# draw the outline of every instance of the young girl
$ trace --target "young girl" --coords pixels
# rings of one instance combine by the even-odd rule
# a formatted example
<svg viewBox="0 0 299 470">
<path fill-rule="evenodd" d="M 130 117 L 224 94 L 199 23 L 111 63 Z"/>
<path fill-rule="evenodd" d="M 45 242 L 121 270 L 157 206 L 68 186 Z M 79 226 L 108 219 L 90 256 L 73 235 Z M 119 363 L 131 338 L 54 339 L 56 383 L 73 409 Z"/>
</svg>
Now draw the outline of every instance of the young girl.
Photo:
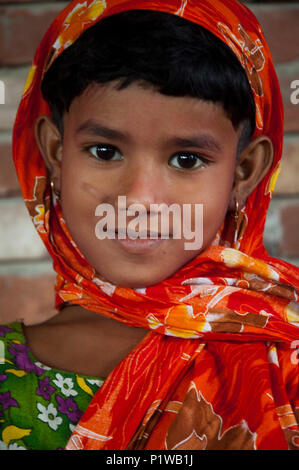
<svg viewBox="0 0 299 470">
<path fill-rule="evenodd" d="M 57 274 L 55 306 L 58 314 L 43 323 L 32 325 L 16 323 L 0 327 L 6 355 L 0 371 L 1 448 L 52 449 L 164 449 L 171 450 L 236 449 L 299 449 L 298 361 L 295 348 L 298 342 L 298 304 L 299 270 L 292 265 L 270 257 L 262 244 L 266 214 L 280 168 L 283 128 L 281 96 L 270 53 L 257 20 L 247 8 L 234 0 L 180 1 L 118 0 L 71 2 L 50 27 L 36 53 L 15 122 L 13 141 L 14 160 L 24 199 L 35 226 L 50 254 Z M 128 228 L 133 215 L 127 211 L 131 204 L 140 204 L 150 222 L 152 204 L 203 206 L 202 245 L 195 250 L 186 250 L 184 238 L 174 238 L 172 223 L 169 238 L 162 239 L 163 226 L 159 226 L 158 240 L 121 238 L 121 230 Z M 96 208 L 101 204 L 109 205 L 117 215 L 114 238 L 99 239 L 96 235 Z M 126 207 L 120 207 L 118 196 L 126 197 Z M 192 227 L 197 229 L 192 211 Z"/>
</svg>

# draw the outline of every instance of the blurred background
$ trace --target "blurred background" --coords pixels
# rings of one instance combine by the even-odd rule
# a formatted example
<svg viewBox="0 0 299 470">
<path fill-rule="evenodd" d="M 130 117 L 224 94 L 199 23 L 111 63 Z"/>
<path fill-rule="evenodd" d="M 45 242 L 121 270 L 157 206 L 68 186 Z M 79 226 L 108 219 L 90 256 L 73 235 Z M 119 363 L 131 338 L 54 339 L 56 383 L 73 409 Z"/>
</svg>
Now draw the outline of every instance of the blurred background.
<svg viewBox="0 0 299 470">
<path fill-rule="evenodd" d="M 58 13 L 68 2 L 58 0 L 54 1 L 32 0 L 5 1 L 0 0 L 0 80 L 5 86 L 5 104 L 1 100 L 1 87 L 0 91 L 0 322 L 24 318 L 27 312 L 48 316 L 53 309 L 55 276 L 50 258 L 34 229 L 21 196 L 11 154 L 11 134 L 16 111 L 35 50 L 47 28 Z M 271 255 L 278 257 L 299 266 L 299 104 L 292 104 L 291 95 L 294 91 L 291 87 L 292 82 L 299 79 L 299 1 L 248 1 L 243 2 L 252 10 L 260 21 L 271 50 L 281 86 L 285 109 L 285 131 L 284 152 L 281 171 L 268 214 L 265 235 L 265 245 Z"/>
</svg>

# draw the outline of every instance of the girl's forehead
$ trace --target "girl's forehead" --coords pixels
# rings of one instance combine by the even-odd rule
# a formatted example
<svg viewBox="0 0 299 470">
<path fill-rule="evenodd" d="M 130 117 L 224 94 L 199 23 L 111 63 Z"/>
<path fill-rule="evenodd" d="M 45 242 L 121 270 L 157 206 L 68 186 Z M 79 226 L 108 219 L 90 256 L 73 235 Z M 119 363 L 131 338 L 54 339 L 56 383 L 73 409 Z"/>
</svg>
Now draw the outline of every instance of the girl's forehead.
<svg viewBox="0 0 299 470">
<path fill-rule="evenodd" d="M 190 97 L 181 97 L 164 95 L 151 88 L 140 87 L 136 82 L 121 90 L 116 90 L 112 83 L 105 85 L 94 85 L 81 95 L 74 99 L 66 116 L 76 134 L 97 134 L 98 131 L 102 132 L 105 126 L 107 137 L 115 137 L 121 139 L 140 132 L 144 135 L 156 129 L 161 134 L 172 137 L 173 131 L 177 135 L 185 136 L 198 134 L 202 131 L 216 131 L 225 137 L 227 131 L 234 133 L 235 131 L 221 104 Z M 92 88 L 93 93 L 89 92 Z"/>
</svg>

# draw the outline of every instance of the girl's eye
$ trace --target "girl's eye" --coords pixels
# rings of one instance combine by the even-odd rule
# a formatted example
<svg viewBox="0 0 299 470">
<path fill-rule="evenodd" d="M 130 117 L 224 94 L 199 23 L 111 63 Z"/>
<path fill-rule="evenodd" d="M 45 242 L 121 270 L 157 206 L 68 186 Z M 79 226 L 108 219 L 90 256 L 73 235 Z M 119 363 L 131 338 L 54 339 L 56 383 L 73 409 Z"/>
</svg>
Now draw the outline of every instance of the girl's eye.
<svg viewBox="0 0 299 470">
<path fill-rule="evenodd" d="M 169 160 L 177 163 L 172 166 L 176 166 L 182 169 L 195 169 L 208 164 L 207 160 L 206 160 L 198 155 L 190 152 L 185 152 L 183 153 L 174 155 L 174 156 Z"/>
<path fill-rule="evenodd" d="M 95 145 L 88 148 L 89 152 L 96 158 L 100 160 L 108 161 L 113 160 L 121 160 L 122 156 L 118 149 L 116 147 L 109 145 Z"/>
</svg>

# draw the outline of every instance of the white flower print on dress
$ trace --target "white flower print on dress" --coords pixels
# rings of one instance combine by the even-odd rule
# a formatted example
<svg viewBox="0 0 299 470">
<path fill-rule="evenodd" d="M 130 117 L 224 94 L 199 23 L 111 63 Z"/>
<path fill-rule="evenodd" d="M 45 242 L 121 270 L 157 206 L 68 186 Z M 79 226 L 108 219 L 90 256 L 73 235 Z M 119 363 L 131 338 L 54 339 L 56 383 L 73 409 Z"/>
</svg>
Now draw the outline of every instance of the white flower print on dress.
<svg viewBox="0 0 299 470">
<path fill-rule="evenodd" d="M 9 444 L 8 449 L 9 450 L 28 450 L 25 447 L 21 446 L 16 443 L 11 443 L 13 444 Z"/>
<path fill-rule="evenodd" d="M 76 425 L 71 424 L 73 423 L 69 423 L 69 428 L 72 433 L 73 433 L 74 429 L 75 431 Z"/>
<path fill-rule="evenodd" d="M 49 367 L 45 365 L 40 362 L 35 362 L 35 365 L 42 369 L 44 369 L 46 371 L 51 370 L 51 367 Z"/>
<path fill-rule="evenodd" d="M 62 374 L 57 373 L 55 376 L 57 380 L 53 380 L 53 382 L 60 390 L 63 395 L 67 397 L 79 395 L 77 391 L 73 389 L 74 385 L 73 380 L 70 378 L 63 378 Z"/>
<path fill-rule="evenodd" d="M 7 445 L 5 442 L 1 441 L 0 442 L 0 450 L 28 450 L 25 447 L 21 446 L 17 445 L 19 444 L 14 443 Z"/>
<path fill-rule="evenodd" d="M 90 383 L 92 385 L 97 385 L 99 388 L 104 382 L 104 380 L 98 379 L 86 379 L 86 381 Z"/>
<path fill-rule="evenodd" d="M 38 415 L 38 419 L 48 424 L 50 428 L 56 431 L 58 427 L 62 422 L 62 418 L 58 416 L 57 415 L 57 410 L 54 406 L 54 405 L 50 403 L 47 408 L 40 403 L 37 403 L 37 407 L 40 412 Z"/>
</svg>

